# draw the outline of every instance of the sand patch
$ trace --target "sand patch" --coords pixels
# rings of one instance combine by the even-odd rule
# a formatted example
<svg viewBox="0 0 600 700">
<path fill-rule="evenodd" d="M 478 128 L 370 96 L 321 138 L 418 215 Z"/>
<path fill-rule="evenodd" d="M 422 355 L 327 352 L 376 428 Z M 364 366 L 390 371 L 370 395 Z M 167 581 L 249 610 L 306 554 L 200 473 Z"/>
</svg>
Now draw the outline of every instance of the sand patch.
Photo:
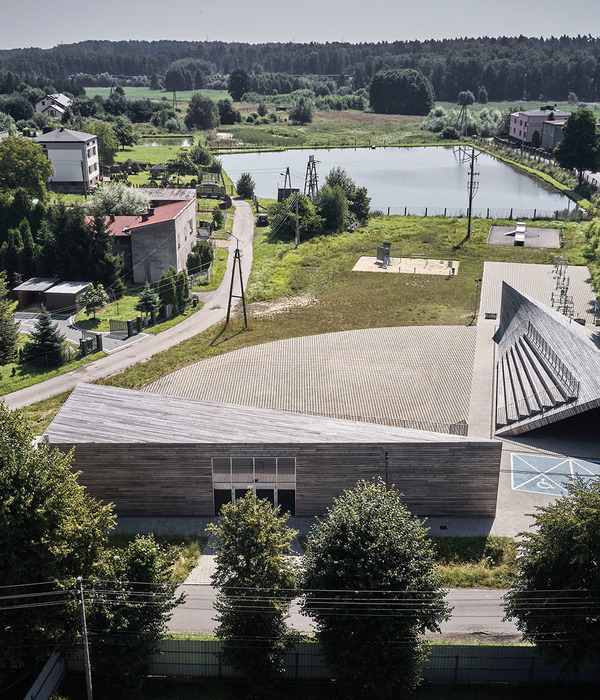
<svg viewBox="0 0 600 700">
<path fill-rule="evenodd" d="M 360 271 L 428 275 L 442 275 L 451 276 L 458 273 L 459 265 L 459 261 L 455 260 L 432 258 L 391 258 L 386 268 L 384 268 L 381 262 L 378 262 L 376 257 L 363 256 L 358 261 L 353 268 L 353 271 Z"/>
</svg>

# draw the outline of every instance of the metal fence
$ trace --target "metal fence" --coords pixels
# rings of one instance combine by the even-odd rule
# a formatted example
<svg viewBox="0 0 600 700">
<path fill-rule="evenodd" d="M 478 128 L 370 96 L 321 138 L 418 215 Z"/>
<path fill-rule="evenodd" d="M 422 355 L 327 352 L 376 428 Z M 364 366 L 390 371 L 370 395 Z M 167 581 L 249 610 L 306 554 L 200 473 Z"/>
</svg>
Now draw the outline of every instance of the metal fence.
<svg viewBox="0 0 600 700">
<path fill-rule="evenodd" d="M 440 683 L 519 683 L 600 682 L 600 663 L 582 664 L 578 670 L 565 670 L 546 664 L 535 647 L 500 645 L 495 646 L 433 645 L 428 659 L 423 666 L 422 674 L 425 681 Z M 160 644 L 161 653 L 154 656 L 149 670 L 149 674 L 170 677 L 214 677 L 229 678 L 235 676 L 235 670 L 221 662 L 219 655 L 223 645 L 218 641 L 180 640 L 163 640 Z M 302 643 L 284 655 L 285 669 L 284 675 L 286 679 L 328 679 L 332 677 L 321 655 L 319 643 Z M 69 670 L 81 672 L 83 668 L 81 657 L 69 659 L 68 666 Z"/>
<path fill-rule="evenodd" d="M 555 220 L 564 221 L 569 220 L 575 210 L 552 210 L 507 208 L 503 209 L 483 208 L 472 208 L 472 214 L 474 218 L 497 220 Z M 463 218 L 468 217 L 468 208 L 437 207 L 414 207 L 410 206 L 400 207 L 389 206 L 385 207 L 372 206 L 372 211 L 379 211 L 388 215 L 428 217 Z M 580 210 L 582 218 L 586 217 L 585 211 Z"/>
</svg>

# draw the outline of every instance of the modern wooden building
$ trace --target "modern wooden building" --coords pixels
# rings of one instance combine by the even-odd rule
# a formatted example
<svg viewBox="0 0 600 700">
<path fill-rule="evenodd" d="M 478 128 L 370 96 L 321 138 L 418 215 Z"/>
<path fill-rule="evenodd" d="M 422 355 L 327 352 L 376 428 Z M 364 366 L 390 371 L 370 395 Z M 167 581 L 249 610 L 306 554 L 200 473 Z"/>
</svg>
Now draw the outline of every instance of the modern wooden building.
<svg viewBox="0 0 600 700">
<path fill-rule="evenodd" d="M 179 398 L 105 386 L 79 384 L 43 435 L 43 441 L 64 451 L 74 448 L 73 469 L 82 472 L 79 480 L 93 496 L 114 504 L 120 516 L 214 516 L 223 504 L 252 491 L 293 514 L 301 516 L 321 515 L 337 495 L 361 479 L 380 477 L 403 493 L 407 506 L 417 515 L 460 516 L 490 516 L 495 512 L 502 444 L 494 441 L 257 408 Z"/>
</svg>

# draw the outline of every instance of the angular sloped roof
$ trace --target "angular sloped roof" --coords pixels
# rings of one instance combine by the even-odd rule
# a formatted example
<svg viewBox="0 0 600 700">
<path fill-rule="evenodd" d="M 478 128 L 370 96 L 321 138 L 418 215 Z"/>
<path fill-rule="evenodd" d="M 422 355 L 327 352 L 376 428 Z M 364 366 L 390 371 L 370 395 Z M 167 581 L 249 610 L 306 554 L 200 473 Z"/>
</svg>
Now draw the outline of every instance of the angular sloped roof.
<svg viewBox="0 0 600 700">
<path fill-rule="evenodd" d="M 600 406 L 600 350 L 592 333 L 582 326 L 508 284 L 503 281 L 501 308 L 498 330 L 494 338 L 498 344 L 498 358 L 502 357 L 530 328 L 545 344 L 549 370 L 569 377 L 579 384 L 576 398 L 539 414 L 519 420 L 496 432 L 499 436 L 520 434 L 548 424 L 553 423 Z M 517 383 L 517 378 L 513 376 L 513 383 Z M 512 367 L 513 373 L 519 370 Z"/>
<path fill-rule="evenodd" d="M 447 434 L 443 434 L 257 408 L 186 399 L 100 385 L 79 384 L 61 409 L 46 431 L 45 436 L 50 444 L 115 443 L 135 443 L 164 444 L 185 443 L 198 444 L 231 443 L 267 444 L 340 443 L 487 443 L 492 441 Z"/>
<path fill-rule="evenodd" d="M 35 140 L 41 143 L 66 143 L 87 142 L 92 139 L 97 138 L 96 135 L 71 130 L 65 128 L 61 128 L 41 135 L 35 138 Z"/>
</svg>

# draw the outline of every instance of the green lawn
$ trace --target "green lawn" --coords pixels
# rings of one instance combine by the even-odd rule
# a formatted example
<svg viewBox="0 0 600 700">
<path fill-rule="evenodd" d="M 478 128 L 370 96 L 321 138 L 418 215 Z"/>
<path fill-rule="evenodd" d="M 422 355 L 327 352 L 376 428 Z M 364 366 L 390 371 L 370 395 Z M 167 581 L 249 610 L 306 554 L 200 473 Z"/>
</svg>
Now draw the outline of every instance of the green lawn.
<svg viewBox="0 0 600 700">
<path fill-rule="evenodd" d="M 148 99 L 159 102 L 165 101 L 172 105 L 173 101 L 173 92 L 166 92 L 163 90 L 152 90 L 146 87 L 124 87 L 125 97 L 129 99 Z M 200 89 L 202 90 L 184 91 L 176 91 L 176 98 L 177 104 L 181 103 L 188 104 L 193 94 L 199 93 L 214 100 L 218 100 L 229 97 L 227 90 L 216 90 Z M 108 98 L 112 88 L 104 87 L 85 87 L 86 96 L 91 98 L 97 95 Z"/>
<path fill-rule="evenodd" d="M 221 247 L 216 247 L 215 252 L 215 257 L 212 268 L 210 281 L 206 284 L 197 284 L 193 287 L 193 291 L 203 292 L 216 290 L 220 285 L 225 274 L 229 249 Z"/>
</svg>

